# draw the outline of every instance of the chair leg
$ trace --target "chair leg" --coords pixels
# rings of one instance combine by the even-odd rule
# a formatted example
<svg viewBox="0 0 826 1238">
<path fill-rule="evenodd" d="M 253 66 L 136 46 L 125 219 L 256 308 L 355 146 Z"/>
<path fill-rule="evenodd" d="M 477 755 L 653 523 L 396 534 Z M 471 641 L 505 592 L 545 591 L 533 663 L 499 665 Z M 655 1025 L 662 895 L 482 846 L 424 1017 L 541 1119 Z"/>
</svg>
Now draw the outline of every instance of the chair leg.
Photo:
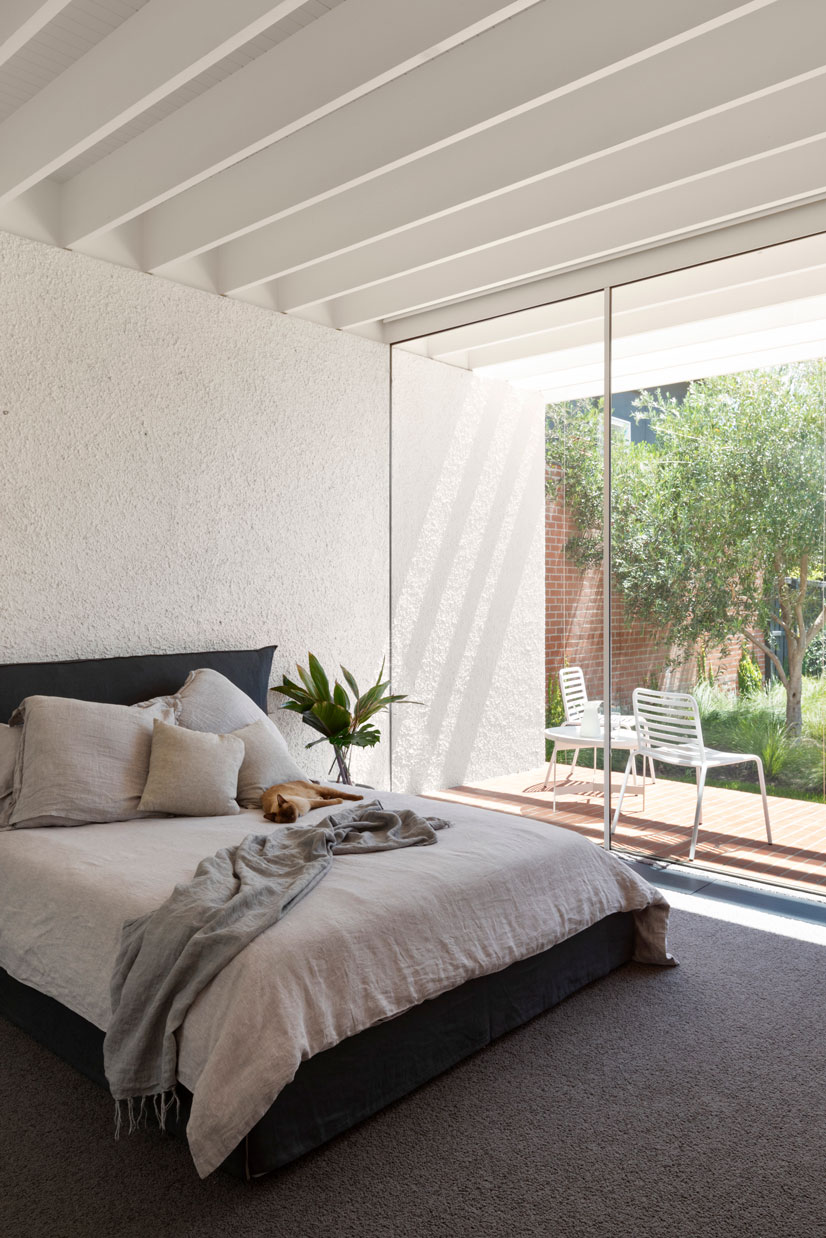
<svg viewBox="0 0 826 1238">
<path fill-rule="evenodd" d="M 649 757 L 648 760 L 652 784 L 652 785 L 656 785 L 656 781 L 655 770 L 654 764 L 653 757 Z"/>
<path fill-rule="evenodd" d="M 576 747 L 573 751 L 572 763 L 570 768 L 569 779 L 573 778 L 574 773 L 576 769 L 577 764 L 578 756 L 580 749 Z"/>
<path fill-rule="evenodd" d="M 693 861 L 695 856 L 696 847 L 699 828 L 702 818 L 702 801 L 705 783 L 707 769 L 705 763 L 697 769 L 697 800 L 689 854 L 689 861 Z"/>
<path fill-rule="evenodd" d="M 768 844 L 772 845 L 772 840 L 766 790 L 763 764 L 761 758 L 757 756 L 756 761 L 763 806 L 764 815 Z"/>
<path fill-rule="evenodd" d="M 621 809 L 631 767 L 634 757 L 633 751 L 629 751 L 623 780 L 620 793 L 615 812 L 610 829 L 610 834 L 614 832 L 618 821 Z"/>
<path fill-rule="evenodd" d="M 551 781 L 551 772 L 555 762 L 555 748 L 548 765 L 546 775 L 543 785 L 542 790 L 545 791 L 549 788 Z"/>
<path fill-rule="evenodd" d="M 557 772 L 557 749 L 555 747 L 552 759 L 553 769 L 553 795 L 552 808 L 554 812 L 556 809 L 556 794 Z"/>
</svg>

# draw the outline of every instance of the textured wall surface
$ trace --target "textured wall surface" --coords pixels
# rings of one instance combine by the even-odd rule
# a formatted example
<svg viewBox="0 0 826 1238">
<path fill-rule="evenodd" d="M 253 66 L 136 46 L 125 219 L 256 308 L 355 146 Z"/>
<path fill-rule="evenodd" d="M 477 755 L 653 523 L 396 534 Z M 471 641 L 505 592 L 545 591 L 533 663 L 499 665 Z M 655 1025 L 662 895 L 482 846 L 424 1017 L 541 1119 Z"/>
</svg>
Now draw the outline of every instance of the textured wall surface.
<svg viewBox="0 0 826 1238">
<path fill-rule="evenodd" d="M 392 443 L 392 653 L 395 690 L 411 692 L 424 706 L 396 707 L 393 720 L 393 786 L 418 790 L 524 770 L 541 762 L 544 750 L 544 402 L 537 396 L 396 349 L 393 361 Z"/>
<path fill-rule="evenodd" d="M 380 345 L 0 232 L 0 661 L 54 659 L 277 643 L 274 677 L 311 649 L 329 662 L 339 659 L 365 679 L 376 672 L 388 646 L 388 351 Z M 386 785 L 387 746 L 355 758 L 354 774 Z M 294 752 L 300 758 L 307 730 L 289 715 L 280 714 Z M 316 774 L 327 772 L 316 749 L 307 766 Z"/>
</svg>

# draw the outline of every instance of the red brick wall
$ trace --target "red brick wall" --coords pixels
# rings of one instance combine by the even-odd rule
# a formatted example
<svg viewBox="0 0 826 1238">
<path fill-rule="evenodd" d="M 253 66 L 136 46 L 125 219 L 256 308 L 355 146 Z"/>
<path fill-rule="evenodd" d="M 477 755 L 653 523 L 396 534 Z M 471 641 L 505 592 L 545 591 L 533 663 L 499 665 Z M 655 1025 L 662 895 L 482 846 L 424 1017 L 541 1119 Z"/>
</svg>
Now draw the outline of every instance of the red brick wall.
<svg viewBox="0 0 826 1238">
<path fill-rule="evenodd" d="M 549 498 L 546 505 L 546 683 L 556 679 L 559 669 L 566 663 L 583 667 L 588 697 L 602 698 L 603 653 L 602 569 L 593 569 L 583 572 L 568 561 L 563 548 L 575 529 L 560 503 Z M 687 662 L 667 670 L 670 647 L 653 628 L 638 624 L 629 626 L 625 620 L 622 596 L 615 592 L 612 597 L 612 645 L 613 695 L 625 711 L 631 709 L 631 693 L 638 685 L 689 691 L 697 681 L 697 660 L 694 656 Z M 708 652 L 717 683 L 735 688 L 742 643 L 734 641 L 724 657 L 720 650 Z"/>
</svg>

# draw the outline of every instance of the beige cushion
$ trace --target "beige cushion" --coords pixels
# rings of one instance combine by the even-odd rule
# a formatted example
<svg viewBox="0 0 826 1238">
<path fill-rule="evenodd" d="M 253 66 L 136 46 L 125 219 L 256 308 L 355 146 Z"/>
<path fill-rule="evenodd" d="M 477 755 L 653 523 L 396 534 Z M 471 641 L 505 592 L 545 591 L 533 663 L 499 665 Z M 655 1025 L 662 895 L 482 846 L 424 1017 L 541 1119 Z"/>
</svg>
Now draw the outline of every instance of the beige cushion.
<svg viewBox="0 0 826 1238">
<path fill-rule="evenodd" d="M 269 734 L 272 742 L 270 752 L 274 754 L 277 748 L 282 753 L 281 762 L 278 768 L 287 776 L 265 783 L 265 787 L 279 781 L 305 777 L 290 755 L 286 742 L 274 722 L 240 689 L 224 676 L 208 667 L 192 671 L 177 695 L 179 725 L 190 730 L 223 734 L 235 732 L 259 721 Z"/>
<path fill-rule="evenodd" d="M 244 742 L 245 754 L 239 771 L 237 797 L 242 807 L 260 807 L 264 790 L 275 784 L 306 778 L 293 760 L 280 734 L 264 720 L 260 720 L 232 733 Z"/>
<path fill-rule="evenodd" d="M 237 813 L 239 809 L 236 799 L 239 772 L 245 753 L 244 743 L 234 735 L 192 731 L 155 721 L 148 775 L 140 805 L 141 812 L 151 813 L 170 813 L 177 816 L 216 816 Z"/>
<path fill-rule="evenodd" d="M 14 782 L 14 773 L 22 731 L 20 727 L 11 727 L 3 723 L 0 727 L 0 828 L 7 827 L 11 811 Z"/>
<path fill-rule="evenodd" d="M 13 828 L 59 825 L 65 826 L 132 819 L 140 814 L 139 803 L 148 771 L 154 720 L 160 716 L 174 721 L 174 712 L 162 703 L 131 707 L 47 696 L 33 696 L 25 699 L 15 716 L 23 720 L 22 734 L 16 763 L 10 822 Z"/>
</svg>

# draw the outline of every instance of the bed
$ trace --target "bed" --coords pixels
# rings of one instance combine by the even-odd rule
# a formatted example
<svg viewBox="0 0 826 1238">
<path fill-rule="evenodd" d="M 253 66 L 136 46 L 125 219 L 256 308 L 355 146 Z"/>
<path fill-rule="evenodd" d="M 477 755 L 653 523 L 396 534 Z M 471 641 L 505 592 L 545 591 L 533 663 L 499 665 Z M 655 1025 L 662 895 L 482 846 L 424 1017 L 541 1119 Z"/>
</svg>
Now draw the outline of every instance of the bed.
<svg viewBox="0 0 826 1238">
<path fill-rule="evenodd" d="M 436 846 L 378 855 L 338 857 L 325 881 L 287 916 L 244 950 L 206 989 L 187 1016 L 179 1038 L 181 1113 L 172 1130 L 187 1134 L 201 1176 L 218 1167 L 248 1180 L 271 1172 L 385 1107 L 493 1040 L 630 960 L 669 963 L 665 942 L 667 903 L 626 865 L 570 831 L 474 808 L 379 792 L 383 803 L 452 818 Z M 176 881 L 186 881 L 202 857 L 251 833 L 270 829 L 257 809 L 230 817 L 154 819 L 0 833 L 0 1013 L 104 1087 L 102 1042 L 107 1021 L 108 980 L 122 921 L 160 905 Z M 207 665 L 223 674 L 266 710 L 272 649 L 0 667 L 0 718 L 7 717 L 23 697 L 37 692 L 126 705 L 176 690 L 190 669 Z M 305 820 L 325 817 L 320 808 Z"/>
</svg>

